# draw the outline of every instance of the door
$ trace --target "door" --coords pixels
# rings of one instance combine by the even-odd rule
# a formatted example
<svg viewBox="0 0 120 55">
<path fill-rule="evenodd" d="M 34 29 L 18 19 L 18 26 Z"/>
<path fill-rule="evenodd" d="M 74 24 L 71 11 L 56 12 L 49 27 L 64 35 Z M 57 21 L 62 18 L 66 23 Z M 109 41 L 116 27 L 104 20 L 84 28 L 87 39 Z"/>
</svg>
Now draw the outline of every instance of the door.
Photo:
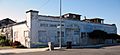
<svg viewBox="0 0 120 55">
<path fill-rule="evenodd" d="M 80 36 L 80 32 L 79 29 L 75 29 L 69 28 L 70 29 L 66 29 L 66 32 L 67 42 L 70 42 L 68 41 L 72 42 L 72 45 L 79 45 L 80 43 L 80 39 L 79 41 Z"/>
</svg>

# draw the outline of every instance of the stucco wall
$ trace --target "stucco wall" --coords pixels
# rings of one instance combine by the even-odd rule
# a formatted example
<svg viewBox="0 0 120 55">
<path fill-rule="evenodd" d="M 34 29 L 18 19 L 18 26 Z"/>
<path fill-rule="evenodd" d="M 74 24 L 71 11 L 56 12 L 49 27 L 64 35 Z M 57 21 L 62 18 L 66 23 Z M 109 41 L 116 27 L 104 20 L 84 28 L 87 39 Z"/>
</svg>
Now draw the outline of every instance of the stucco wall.
<svg viewBox="0 0 120 55">
<path fill-rule="evenodd" d="M 29 32 L 28 34 L 29 30 L 27 26 L 26 25 L 26 24 L 21 24 L 13 26 L 13 42 L 16 41 L 22 42 L 20 43 L 23 45 L 29 47 L 27 44 L 30 44 L 28 43 L 29 39 L 28 41 L 29 35 L 28 37 Z M 27 32 L 26 34 L 24 33 Z M 26 35 L 26 36 L 25 37 L 25 35 Z"/>
<path fill-rule="evenodd" d="M 47 45 L 48 40 L 49 41 L 54 42 L 54 44 L 58 45 L 59 43 L 59 38 L 57 32 L 60 30 L 56 27 L 59 26 L 60 21 L 59 18 L 58 18 L 47 16 L 38 15 L 38 13 L 34 12 L 30 12 L 32 13 L 28 13 L 27 16 L 28 16 L 27 18 L 27 22 L 30 26 L 29 25 L 30 31 L 31 45 L 41 45 L 41 42 L 45 42 L 43 44 Z M 66 45 L 67 40 L 68 41 L 72 41 L 72 44 L 75 45 L 87 45 L 89 44 L 89 40 L 87 34 L 88 33 L 93 31 L 94 30 L 102 30 L 108 33 L 116 33 L 117 31 L 116 27 L 114 26 L 102 24 L 90 23 L 81 21 L 73 20 L 63 20 L 62 25 L 64 25 L 62 29 L 62 32 L 64 32 L 63 35 L 64 33 L 64 37 L 62 37 L 62 44 L 65 45 Z M 51 27 L 50 25 L 53 25 L 51 24 L 56 25 L 58 26 Z M 79 31 L 79 34 L 78 32 L 76 36 L 75 32 L 76 30 L 76 32 Z"/>
</svg>

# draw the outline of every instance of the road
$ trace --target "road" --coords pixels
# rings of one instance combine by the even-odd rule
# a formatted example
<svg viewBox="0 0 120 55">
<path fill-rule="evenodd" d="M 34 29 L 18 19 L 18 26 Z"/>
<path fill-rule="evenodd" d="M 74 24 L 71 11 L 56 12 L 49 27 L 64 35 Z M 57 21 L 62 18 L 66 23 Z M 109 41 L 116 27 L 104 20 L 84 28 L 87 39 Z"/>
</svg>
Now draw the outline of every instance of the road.
<svg viewBox="0 0 120 55">
<path fill-rule="evenodd" d="M 61 50 L 47 51 L 41 51 L 37 52 L 23 53 L 17 53 L 19 54 L 15 53 L 10 53 L 0 54 L 3 55 L 120 55 L 120 46 L 111 46 L 113 47 L 108 47 L 97 49 L 65 49 Z"/>
</svg>

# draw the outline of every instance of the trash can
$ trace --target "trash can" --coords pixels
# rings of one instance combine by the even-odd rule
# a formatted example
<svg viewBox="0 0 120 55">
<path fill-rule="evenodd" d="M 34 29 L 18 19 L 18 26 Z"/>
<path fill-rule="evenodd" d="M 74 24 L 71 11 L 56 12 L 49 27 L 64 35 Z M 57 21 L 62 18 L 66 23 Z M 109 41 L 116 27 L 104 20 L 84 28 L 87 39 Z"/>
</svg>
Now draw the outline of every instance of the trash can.
<svg viewBox="0 0 120 55">
<path fill-rule="evenodd" d="M 68 42 L 67 43 L 66 48 L 69 49 L 73 48 L 72 47 L 72 42 L 70 41 Z"/>
<path fill-rule="evenodd" d="M 54 44 L 52 42 L 48 42 L 49 50 L 50 51 L 54 50 Z"/>
</svg>

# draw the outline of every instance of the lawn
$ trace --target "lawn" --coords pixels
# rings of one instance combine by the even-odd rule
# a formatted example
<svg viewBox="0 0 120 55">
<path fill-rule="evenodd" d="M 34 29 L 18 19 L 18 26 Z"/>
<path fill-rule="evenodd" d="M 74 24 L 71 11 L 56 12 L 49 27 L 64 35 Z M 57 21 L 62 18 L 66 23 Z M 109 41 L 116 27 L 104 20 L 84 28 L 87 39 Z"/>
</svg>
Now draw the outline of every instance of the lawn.
<svg viewBox="0 0 120 55">
<path fill-rule="evenodd" d="M 9 46 L 0 46 L 0 50 L 3 49 L 13 49 L 13 47 Z"/>
</svg>

